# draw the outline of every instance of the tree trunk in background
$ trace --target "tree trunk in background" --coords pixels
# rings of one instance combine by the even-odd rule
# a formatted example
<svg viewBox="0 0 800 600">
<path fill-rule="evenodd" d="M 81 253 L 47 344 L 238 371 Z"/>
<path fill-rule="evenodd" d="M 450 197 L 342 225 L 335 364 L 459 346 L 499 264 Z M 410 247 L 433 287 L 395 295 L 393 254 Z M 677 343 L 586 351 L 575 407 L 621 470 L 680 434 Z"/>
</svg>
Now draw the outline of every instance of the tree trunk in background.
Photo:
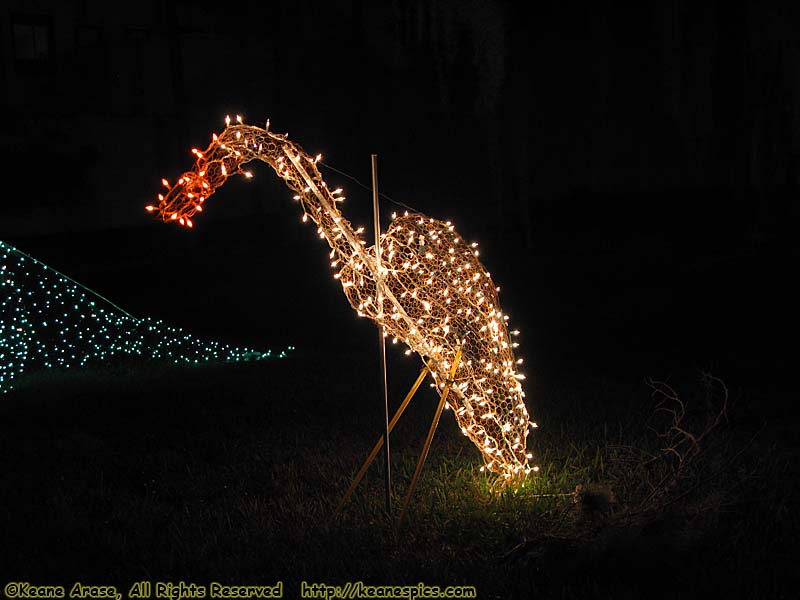
<svg viewBox="0 0 800 600">
<path fill-rule="evenodd" d="M 169 0 L 165 5 L 165 22 L 169 47 L 169 54 L 171 81 L 171 86 L 174 120 L 169 125 L 171 143 L 167 151 L 171 160 L 182 154 L 176 144 L 180 143 L 182 149 L 187 137 L 186 124 L 187 100 L 185 86 L 184 71 L 181 44 L 181 33 L 177 10 L 178 0 Z M 163 136 L 159 136 L 163 141 Z"/>
<path fill-rule="evenodd" d="M 506 118 L 501 122 L 509 137 L 511 185 L 510 190 L 514 195 L 511 203 L 517 224 L 517 230 L 521 230 L 526 255 L 531 256 L 533 252 L 534 234 L 533 220 L 536 216 L 537 208 L 531 195 L 530 178 L 531 169 L 529 148 L 530 130 L 530 113 L 533 101 L 531 92 L 532 64 L 530 53 L 531 49 L 530 39 L 534 31 L 529 9 L 515 4 L 510 13 L 511 23 L 509 28 L 508 45 L 509 49 L 508 76 L 504 89 Z"/>
<path fill-rule="evenodd" d="M 507 190 L 504 180 L 506 176 L 505 161 L 508 157 L 508 152 L 503 152 L 504 142 L 508 137 L 505 127 L 507 121 L 503 120 L 497 110 L 492 110 L 490 114 L 484 115 L 482 119 L 486 125 L 486 162 L 489 173 L 490 202 L 493 225 L 502 236 L 509 234 L 514 235 L 513 218 L 509 213 L 514 210 L 514 204 L 511 198 L 506 198 Z"/>
<path fill-rule="evenodd" d="M 530 175 L 530 166 L 528 148 L 529 129 L 530 125 L 527 104 L 522 104 L 524 97 L 516 102 L 518 108 L 512 113 L 510 130 L 512 154 L 513 180 L 516 185 L 515 194 L 513 205 L 516 209 L 516 216 L 518 227 L 522 229 L 524 247 L 528 256 L 532 255 L 534 238 L 533 233 L 533 220 L 537 207 L 533 204 L 534 200 L 530 193 L 529 179 Z"/>
</svg>

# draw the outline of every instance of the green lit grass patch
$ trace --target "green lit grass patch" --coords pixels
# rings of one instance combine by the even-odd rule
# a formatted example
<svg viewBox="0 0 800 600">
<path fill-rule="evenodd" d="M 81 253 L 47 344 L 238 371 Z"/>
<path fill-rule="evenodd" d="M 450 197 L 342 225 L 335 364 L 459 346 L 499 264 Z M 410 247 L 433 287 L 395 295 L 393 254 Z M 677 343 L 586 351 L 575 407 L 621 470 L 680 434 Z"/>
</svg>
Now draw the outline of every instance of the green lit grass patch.
<svg viewBox="0 0 800 600">
<path fill-rule="evenodd" d="M 11 578 L 54 583 L 81 579 L 127 585 L 136 580 L 259 583 L 281 580 L 292 595 L 303 581 L 455 585 L 475 585 L 481 598 L 717 596 L 719 589 L 731 597 L 777 597 L 791 585 L 791 554 L 798 517 L 791 507 L 791 450 L 775 448 L 767 430 L 737 418 L 738 406 L 729 406 L 728 419 L 679 473 L 668 458 L 646 463 L 664 448 L 652 408 L 659 403 L 647 385 L 535 386 L 533 406 L 541 425 L 530 441 L 541 470 L 523 489 L 498 486 L 495 477 L 480 471 L 480 459 L 445 411 L 404 525 L 397 528 L 398 512 L 435 406 L 433 391 L 415 398 L 392 438 L 394 465 L 394 515 L 386 516 L 379 460 L 340 516 L 333 511 L 380 431 L 381 416 L 373 379 L 364 375 L 367 358 L 306 353 L 283 361 L 87 372 L 83 376 L 42 386 L 24 385 L 6 395 L 0 414 L 2 474 L 0 525 L 5 540 L 0 561 Z M 699 407 L 683 424 L 692 432 L 706 423 L 704 386 L 686 396 L 686 405 Z M 676 480 L 657 487 L 667 474 Z"/>
</svg>

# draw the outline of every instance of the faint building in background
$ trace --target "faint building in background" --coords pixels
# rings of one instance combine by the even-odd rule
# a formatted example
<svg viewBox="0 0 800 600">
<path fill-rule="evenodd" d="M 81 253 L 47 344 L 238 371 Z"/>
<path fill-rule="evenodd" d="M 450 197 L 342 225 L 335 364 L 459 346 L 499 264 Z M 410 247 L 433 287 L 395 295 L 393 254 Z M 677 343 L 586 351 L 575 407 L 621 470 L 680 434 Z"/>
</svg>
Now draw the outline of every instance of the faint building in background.
<svg viewBox="0 0 800 600">
<path fill-rule="evenodd" d="M 135 8 L 100 2 L 6 1 L 0 13 L 0 40 L 2 51 L 2 91 L 0 98 L 6 116 L 0 129 L 0 159 L 12 176 L 24 182 L 25 194 L 6 196 L 0 205 L 0 233 L 6 235 L 113 226 L 127 222 L 129 208 L 122 199 L 141 185 L 141 173 L 155 170 L 158 159 L 164 155 L 163 141 L 158 138 L 165 121 L 174 111 L 174 96 L 166 20 L 159 2 L 140 2 Z"/>
<path fill-rule="evenodd" d="M 161 177 L 176 176 L 190 164 L 189 148 L 204 145 L 225 114 L 241 112 L 250 123 L 267 118 L 313 152 L 332 153 L 334 165 L 368 180 L 369 153 L 381 154 L 383 190 L 433 216 L 454 219 L 469 237 L 491 234 L 531 252 L 548 231 L 596 229 L 603 238 L 610 221 L 624 223 L 644 204 L 661 210 L 656 219 L 677 215 L 687 189 L 709 199 L 683 207 L 711 222 L 722 212 L 763 229 L 785 228 L 797 214 L 796 194 L 800 164 L 800 45 L 792 32 L 800 21 L 800 8 L 766 8 L 751 0 L 740 7 L 698 6 L 679 0 L 634 9 L 595 5 L 577 11 L 566 5 L 538 5 L 530 12 L 509 1 L 439 0 L 253 2 L 235 6 L 208 0 L 146 0 L 129 5 L 89 0 L 6 0 L 0 9 L 0 158 L 6 172 L 27 183 L 25 195 L 6 195 L 0 202 L 0 235 L 147 224 L 140 208 L 155 197 Z M 274 211 L 284 203 L 265 196 L 262 182 L 247 189 L 231 185 L 236 202 L 220 203 L 207 219 Z M 475 231 L 469 231 L 476 208 L 483 216 Z"/>
</svg>

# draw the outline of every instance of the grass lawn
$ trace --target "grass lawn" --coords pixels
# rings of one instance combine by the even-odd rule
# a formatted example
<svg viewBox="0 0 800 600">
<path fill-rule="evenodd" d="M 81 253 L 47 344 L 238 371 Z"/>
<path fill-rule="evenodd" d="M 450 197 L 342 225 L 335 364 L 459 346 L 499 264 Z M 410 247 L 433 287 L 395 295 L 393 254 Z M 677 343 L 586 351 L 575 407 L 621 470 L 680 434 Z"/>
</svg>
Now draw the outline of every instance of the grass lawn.
<svg viewBox="0 0 800 600">
<path fill-rule="evenodd" d="M 375 357 L 318 350 L 271 362 L 191 368 L 129 367 L 98 372 L 39 376 L 20 381 L 17 390 L 0 397 L 0 573 L 4 582 L 115 584 L 125 593 L 136 580 L 257 585 L 283 581 L 285 598 L 300 597 L 300 582 L 475 586 L 479 598 L 599 598 L 720 597 L 790 598 L 797 591 L 796 443 L 787 425 L 763 408 L 773 399 L 699 374 L 671 384 L 555 378 L 551 381 L 528 379 L 528 403 L 541 427 L 528 438 L 541 472 L 522 489 L 498 489 L 492 476 L 481 473 L 479 452 L 458 432 L 451 414 L 445 412 L 404 525 L 396 527 L 400 507 L 435 406 L 434 391 L 423 388 L 392 435 L 395 500 L 393 515 L 385 515 L 380 459 L 374 465 L 341 516 L 333 511 L 381 430 Z M 411 359 L 391 381 L 391 401 L 396 407 L 418 370 Z"/>
</svg>

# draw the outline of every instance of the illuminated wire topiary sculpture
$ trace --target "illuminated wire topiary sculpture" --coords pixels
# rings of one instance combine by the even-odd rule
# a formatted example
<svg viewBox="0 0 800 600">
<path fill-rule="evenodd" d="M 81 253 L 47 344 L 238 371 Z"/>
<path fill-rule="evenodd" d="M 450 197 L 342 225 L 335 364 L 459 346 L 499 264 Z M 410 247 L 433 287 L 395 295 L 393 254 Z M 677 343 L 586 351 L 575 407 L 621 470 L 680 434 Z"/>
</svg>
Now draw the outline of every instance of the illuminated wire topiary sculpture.
<svg viewBox="0 0 800 600">
<path fill-rule="evenodd" d="M 425 361 L 440 391 L 444 389 L 459 349 L 461 354 L 448 402 L 464 435 L 478 447 L 484 458 L 485 468 L 510 480 L 539 469 L 528 464 L 533 455 L 526 452 L 526 440 L 531 426 L 521 381 L 525 377 L 518 373 L 506 322 L 508 318 L 501 310 L 495 285 L 478 258 L 477 244 L 466 244 L 451 224 L 418 214 L 407 214 L 394 218 L 380 242 L 380 275 L 377 270 L 375 250 L 361 238 L 362 228 L 354 231 L 336 205 L 344 200 L 340 189 L 329 190 L 316 165 L 322 156 L 311 157 L 285 135 L 270 132 L 268 121 L 265 128 L 244 124 L 238 115 L 234 124 L 226 117 L 226 128 L 220 135 L 214 134 L 206 150 L 192 149 L 197 158 L 193 168 L 181 175 L 174 186 L 162 179 L 167 192 L 158 196 L 158 204 L 145 207 L 166 221 L 192 228 L 195 215 L 203 210 L 205 201 L 233 174 L 253 175 L 242 167 L 255 158 L 269 164 L 293 191 L 304 212 L 303 221 L 311 219 L 331 248 L 330 258 L 350 304 L 362 316 L 370 317 L 388 335 L 400 340 Z M 376 301 L 378 284 L 381 288 L 382 306 Z"/>
</svg>

